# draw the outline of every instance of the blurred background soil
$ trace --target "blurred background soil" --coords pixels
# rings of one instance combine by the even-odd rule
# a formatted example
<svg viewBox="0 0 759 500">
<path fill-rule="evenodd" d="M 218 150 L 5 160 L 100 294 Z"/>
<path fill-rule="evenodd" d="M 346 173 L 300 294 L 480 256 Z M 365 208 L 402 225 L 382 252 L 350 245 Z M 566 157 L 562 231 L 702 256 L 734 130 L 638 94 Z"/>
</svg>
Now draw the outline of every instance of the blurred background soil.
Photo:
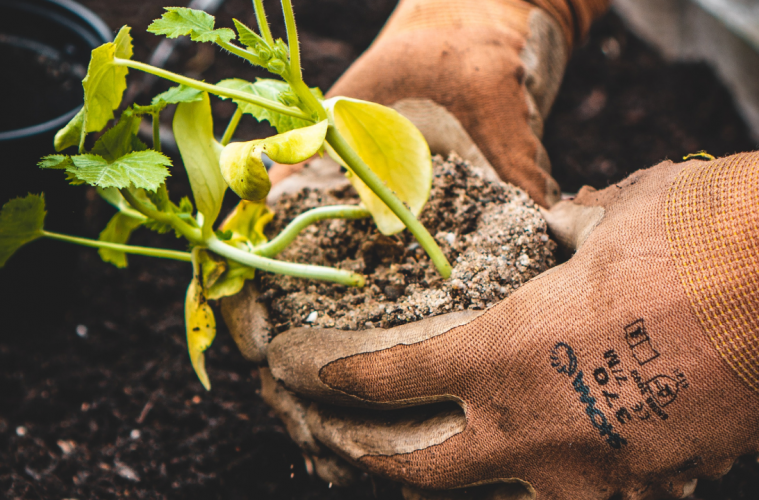
<svg viewBox="0 0 759 500">
<path fill-rule="evenodd" d="M 401 496 L 396 486 L 365 475 L 352 489 L 331 488 L 308 473 L 302 454 L 257 394 L 258 370 L 239 355 L 223 324 L 206 360 L 213 390 L 205 392 L 193 372 L 186 353 L 183 324 L 183 299 L 191 271 L 187 264 L 131 256 L 129 269 L 120 270 L 101 262 L 95 250 L 65 248 L 53 241 L 38 241 L 35 255 L 60 254 L 66 258 L 64 267 L 56 259 L 29 260 L 18 254 L 8 266 L 35 266 L 47 271 L 48 280 L 10 280 L 0 271 L 3 292 L 0 340 L 0 497 L 14 499 L 180 498 L 185 499 L 395 499 Z M 545 127 L 545 143 L 554 164 L 554 175 L 568 193 L 587 183 L 601 188 L 632 171 L 702 150 L 720 156 L 756 148 L 729 95 L 706 65 L 668 64 L 628 32 L 613 13 L 595 25 L 589 40 L 574 52 L 552 114 Z M 294 0 L 301 35 L 306 82 L 326 90 L 371 41 L 396 3 L 392 0 Z M 145 61 L 161 39 L 144 32 L 151 20 L 160 16 L 165 0 L 124 1 L 82 0 L 115 30 L 125 23 L 133 27 L 136 59 Z M 233 57 L 201 44 L 180 45 L 167 68 L 213 82 L 232 76 L 248 79 L 266 75 Z M 705 500 L 759 499 L 759 468 L 755 457 L 743 457 L 728 475 L 717 481 L 701 481 L 693 498 Z M 113 212 L 90 188 L 79 188 L 83 208 L 69 211 L 78 234 L 96 238 Z M 218 25 L 231 26 L 233 17 L 255 26 L 249 0 L 227 0 L 217 13 Z M 184 244 L 170 236 L 138 230 L 134 244 L 182 249 Z M 174 197 L 191 194 L 178 157 L 168 186 Z M 244 117 L 238 139 L 250 139 L 272 133 L 269 127 Z M 214 100 L 219 134 L 234 110 L 231 103 Z M 285 35 L 277 2 L 267 1 L 275 36 Z M 151 94 L 136 96 L 141 103 L 169 85 L 158 83 Z M 59 282 L 53 296 L 49 293 L 51 280 Z M 130 83 L 143 77 L 132 73 Z M 61 177 L 60 189 L 69 189 Z"/>
</svg>

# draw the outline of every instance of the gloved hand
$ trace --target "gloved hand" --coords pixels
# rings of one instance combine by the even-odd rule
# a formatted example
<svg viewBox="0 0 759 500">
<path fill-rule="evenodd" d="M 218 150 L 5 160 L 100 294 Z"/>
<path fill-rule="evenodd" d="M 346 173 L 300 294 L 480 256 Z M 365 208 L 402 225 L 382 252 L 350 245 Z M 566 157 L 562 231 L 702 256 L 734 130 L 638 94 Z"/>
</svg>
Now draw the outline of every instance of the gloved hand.
<svg viewBox="0 0 759 500">
<path fill-rule="evenodd" d="M 492 179 L 501 177 L 522 187 L 541 205 L 550 206 L 560 198 L 559 188 L 550 175 L 550 162 L 540 142 L 543 123 L 559 87 L 567 57 L 574 42 L 585 35 L 592 19 L 605 10 L 609 0 L 487 0 L 463 3 L 457 0 L 402 0 L 375 43 L 331 89 L 327 96 L 344 95 L 393 106 L 420 128 L 435 154 L 455 151 Z M 262 397 L 284 421 L 291 436 L 313 458 L 316 471 L 325 481 L 343 484 L 351 479 L 353 472 L 313 438 L 305 421 L 307 403 L 275 384 L 267 369 L 261 369 Z M 224 318 L 244 355 L 253 362 L 264 363 L 271 332 L 264 307 L 256 301 L 258 292 L 249 284 L 242 293 L 221 301 Z M 277 165 L 269 172 L 274 186 L 272 196 L 305 186 L 325 185 L 343 178 L 339 171 L 327 172 L 328 167 L 306 169 L 299 175 L 292 175 L 300 166 Z"/>
<path fill-rule="evenodd" d="M 459 0 L 402 0 L 373 44 L 348 70 L 329 91 L 328 96 L 346 96 L 392 106 L 416 124 L 429 143 L 433 154 L 448 155 L 452 150 L 484 171 L 495 171 L 500 178 L 524 189 L 540 205 L 548 207 L 561 199 L 559 187 L 550 174 L 550 162 L 541 142 L 543 123 L 559 87 L 572 43 L 585 35 L 592 19 L 605 10 L 609 0 L 482 0 L 466 2 Z M 277 165 L 271 172 L 273 182 L 293 173 L 293 166 Z"/>
<path fill-rule="evenodd" d="M 278 335 L 267 350 L 271 373 L 289 389 L 317 403 L 309 408 L 306 421 L 315 438 L 362 468 L 418 488 L 446 489 L 491 482 L 519 482 L 530 498 L 562 500 L 622 498 L 628 500 L 689 495 L 698 476 L 718 476 L 726 472 L 738 455 L 759 450 L 759 208 L 759 152 L 710 161 L 665 162 L 600 191 L 584 188 L 574 200 L 561 202 L 546 217 L 561 241 L 577 246 L 577 253 L 565 263 L 536 277 L 490 310 L 453 313 L 386 330 L 356 332 L 299 328 Z"/>
</svg>

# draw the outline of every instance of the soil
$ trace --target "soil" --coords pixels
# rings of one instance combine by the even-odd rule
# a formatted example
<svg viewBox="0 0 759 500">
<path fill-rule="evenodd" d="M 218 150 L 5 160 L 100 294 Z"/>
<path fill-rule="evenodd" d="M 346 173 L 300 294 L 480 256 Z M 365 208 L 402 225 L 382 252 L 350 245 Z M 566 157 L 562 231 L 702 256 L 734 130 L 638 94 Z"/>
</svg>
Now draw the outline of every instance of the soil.
<svg viewBox="0 0 759 500">
<path fill-rule="evenodd" d="M 459 157 L 452 156 L 445 162 L 440 156 L 434 159 L 434 175 L 430 199 L 420 215 L 420 220 L 434 237 L 453 266 L 451 280 L 442 280 L 424 251 L 408 231 L 389 237 L 382 235 L 370 219 L 324 221 L 305 230 L 279 258 L 284 260 L 342 268 L 363 274 L 367 279 L 366 286 L 360 289 L 264 273 L 260 286 L 276 332 L 303 325 L 355 330 L 389 327 L 444 313 L 465 309 L 484 309 L 504 298 L 524 283 L 556 264 L 553 254 L 556 244 L 548 237 L 546 224 L 534 202 L 521 190 L 509 184 L 487 182 Z M 355 190 L 348 186 L 324 193 L 307 188 L 299 193 L 281 197 L 273 208 L 277 215 L 268 229 L 274 236 L 295 216 L 315 206 L 359 203 Z"/>
<path fill-rule="evenodd" d="M 0 345 L 0 497 L 14 499 L 110 499 L 114 498 L 187 499 L 399 499 L 398 487 L 367 475 L 351 489 L 332 488 L 309 474 L 299 450 L 257 394 L 257 369 L 242 359 L 222 323 L 207 360 L 213 391 L 204 391 L 192 371 L 185 349 L 182 311 L 184 294 L 191 272 L 186 264 L 134 257 L 125 271 L 102 263 L 94 250 L 69 249 L 53 241 L 38 241 L 9 262 L 10 266 L 36 270 L 35 280 L 10 280 L 8 272 L 0 271 L 2 287 Z M 576 50 L 546 129 L 545 143 L 565 192 L 588 180 L 599 188 L 631 171 L 702 149 L 717 155 L 756 148 L 727 91 L 706 65 L 669 64 L 629 33 L 612 13 L 596 24 L 587 43 Z M 326 88 L 371 40 L 394 5 L 393 0 L 296 0 L 303 36 L 307 80 Z M 83 0 L 112 26 L 133 25 L 138 59 L 145 60 L 159 39 L 143 31 L 169 1 L 115 2 L 111 0 Z M 701 480 L 692 500 L 734 500 L 759 498 L 759 467 L 754 456 L 742 457 L 724 478 L 714 481 Z M 204 53 L 200 45 L 188 45 L 179 49 L 177 61 L 195 60 L 194 70 L 209 82 L 234 75 L 250 78 L 254 71 L 224 53 Z M 91 189 L 79 188 L 83 210 L 50 206 L 78 222 L 70 231 L 95 238 L 113 212 Z M 249 0 L 227 0 L 217 16 L 226 27 L 234 16 L 249 22 Z M 134 244 L 183 248 L 181 241 L 146 231 L 137 231 Z M 177 158 L 169 187 L 174 197 L 189 195 L 189 186 Z M 245 138 L 265 135 L 270 129 L 243 121 Z M 169 69 L 186 71 L 186 65 L 173 62 Z M 72 190 L 61 180 L 60 191 Z M 66 259 L 49 258 L 62 252 Z"/>
</svg>

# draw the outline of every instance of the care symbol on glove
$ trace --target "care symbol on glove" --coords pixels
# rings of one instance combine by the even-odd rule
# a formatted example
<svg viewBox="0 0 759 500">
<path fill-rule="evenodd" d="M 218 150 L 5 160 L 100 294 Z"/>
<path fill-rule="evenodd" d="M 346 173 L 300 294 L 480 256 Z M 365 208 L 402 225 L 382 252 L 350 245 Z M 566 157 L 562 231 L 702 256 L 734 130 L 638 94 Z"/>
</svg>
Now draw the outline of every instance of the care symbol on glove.
<svg viewBox="0 0 759 500">
<path fill-rule="evenodd" d="M 653 348 L 645 326 L 644 320 L 641 318 L 630 324 L 625 327 L 625 338 L 632 352 L 633 356 L 641 367 L 651 361 L 659 357 L 659 353 Z"/>
<path fill-rule="evenodd" d="M 670 404 L 676 399 L 679 389 L 679 385 L 678 381 L 671 377 L 664 375 L 658 375 L 647 382 L 650 392 L 652 393 L 660 407 L 664 407 Z"/>
</svg>

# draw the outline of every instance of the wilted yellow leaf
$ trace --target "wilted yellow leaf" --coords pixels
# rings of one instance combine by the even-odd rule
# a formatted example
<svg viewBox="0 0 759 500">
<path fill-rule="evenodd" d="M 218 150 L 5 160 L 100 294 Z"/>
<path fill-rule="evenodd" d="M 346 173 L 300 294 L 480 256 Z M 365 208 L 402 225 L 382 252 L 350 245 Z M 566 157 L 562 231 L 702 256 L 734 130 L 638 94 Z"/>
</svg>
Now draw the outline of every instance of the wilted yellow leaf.
<svg viewBox="0 0 759 500">
<path fill-rule="evenodd" d="M 374 103 L 342 97 L 336 97 L 323 102 L 338 131 L 371 169 L 417 217 L 428 199 L 432 183 L 432 166 L 429 146 L 420 131 L 407 119 L 393 109 Z M 348 169 L 348 177 L 383 234 L 389 235 L 401 231 L 405 226 L 385 204 L 358 178 L 335 152 L 328 148 L 329 154 Z"/>
<path fill-rule="evenodd" d="M 293 130 L 264 139 L 240 143 L 233 143 L 226 146 L 222 152 L 220 162 L 222 175 L 232 190 L 245 200 L 258 201 L 263 200 L 269 192 L 271 184 L 261 157 L 262 153 L 266 153 L 269 158 L 278 163 L 293 164 L 306 160 L 319 151 L 324 143 L 328 125 L 327 120 L 313 125 Z"/>
<path fill-rule="evenodd" d="M 191 362 L 196 374 L 206 390 L 210 390 L 211 385 L 205 367 L 204 352 L 214 340 L 216 332 L 216 326 L 214 314 L 206 298 L 199 274 L 196 272 L 188 288 L 185 303 L 185 317 L 188 349 Z"/>
</svg>

